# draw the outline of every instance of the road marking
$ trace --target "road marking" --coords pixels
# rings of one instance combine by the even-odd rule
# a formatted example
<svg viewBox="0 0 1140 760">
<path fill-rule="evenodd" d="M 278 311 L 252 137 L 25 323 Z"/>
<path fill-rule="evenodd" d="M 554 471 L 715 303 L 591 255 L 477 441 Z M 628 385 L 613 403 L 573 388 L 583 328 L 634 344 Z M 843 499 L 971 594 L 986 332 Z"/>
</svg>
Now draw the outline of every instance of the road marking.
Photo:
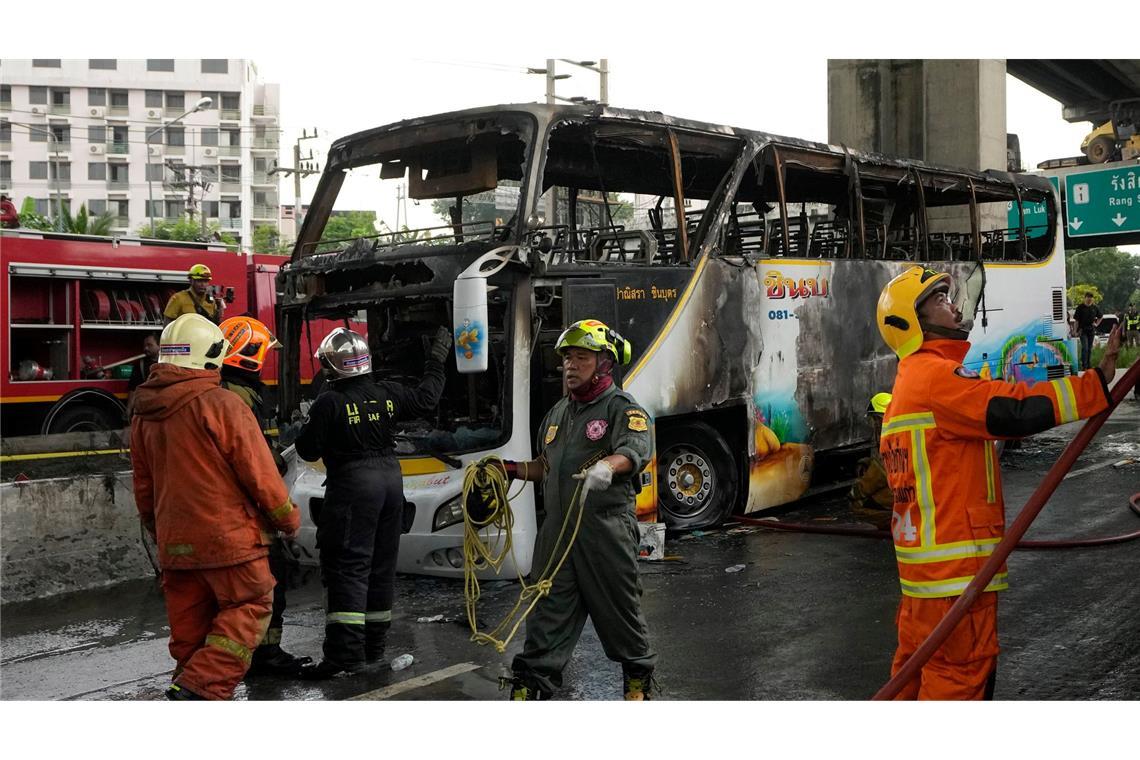
<svg viewBox="0 0 1140 760">
<path fill-rule="evenodd" d="M 401 693 L 423 687 L 464 673 L 473 671 L 483 667 L 474 663 L 468 662 L 455 665 L 397 683 L 386 687 L 361 694 L 351 698 L 353 700 L 385 700 Z"/>
<path fill-rule="evenodd" d="M 1115 459 L 1086 467 L 1081 469 L 1072 471 L 1065 476 L 1062 480 L 1067 480 L 1074 477 L 1118 464 L 1122 462 L 1127 462 L 1131 461 L 1127 458 L 1123 460 Z"/>
</svg>

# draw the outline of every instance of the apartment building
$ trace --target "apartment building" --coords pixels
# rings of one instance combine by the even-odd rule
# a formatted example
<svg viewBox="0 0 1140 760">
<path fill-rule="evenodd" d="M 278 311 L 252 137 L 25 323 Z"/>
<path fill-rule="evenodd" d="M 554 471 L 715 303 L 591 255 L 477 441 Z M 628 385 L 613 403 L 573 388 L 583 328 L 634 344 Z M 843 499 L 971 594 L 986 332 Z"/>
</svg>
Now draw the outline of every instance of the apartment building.
<svg viewBox="0 0 1140 760">
<path fill-rule="evenodd" d="M 269 173 L 279 158 L 279 85 L 260 82 L 254 62 L 242 59 L 0 59 L 0 187 L 19 207 L 27 196 L 35 199 L 38 213 L 53 217 L 61 199 L 75 212 L 84 203 L 92 213 L 112 212 L 115 234 L 131 234 L 150 221 L 184 219 L 190 210 L 249 244 L 256 226 L 279 227 L 278 175 Z M 205 96 L 212 100 L 208 108 L 185 115 Z"/>
</svg>

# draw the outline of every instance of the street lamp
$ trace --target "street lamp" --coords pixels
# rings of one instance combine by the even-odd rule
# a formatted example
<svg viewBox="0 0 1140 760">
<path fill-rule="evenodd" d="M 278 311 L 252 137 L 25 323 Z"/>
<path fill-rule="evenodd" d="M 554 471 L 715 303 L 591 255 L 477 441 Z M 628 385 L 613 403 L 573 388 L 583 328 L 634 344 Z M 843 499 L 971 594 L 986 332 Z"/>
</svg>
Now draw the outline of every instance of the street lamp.
<svg viewBox="0 0 1140 760">
<path fill-rule="evenodd" d="M 194 107 L 176 118 L 160 126 L 146 135 L 145 142 L 147 149 L 148 214 L 151 224 L 151 237 L 155 237 L 155 222 L 153 214 L 153 189 L 151 175 L 149 168 L 151 161 L 150 141 L 156 135 L 160 133 L 170 126 L 177 123 L 187 116 L 210 107 L 213 100 L 209 97 L 204 97 L 196 102 Z"/>
</svg>

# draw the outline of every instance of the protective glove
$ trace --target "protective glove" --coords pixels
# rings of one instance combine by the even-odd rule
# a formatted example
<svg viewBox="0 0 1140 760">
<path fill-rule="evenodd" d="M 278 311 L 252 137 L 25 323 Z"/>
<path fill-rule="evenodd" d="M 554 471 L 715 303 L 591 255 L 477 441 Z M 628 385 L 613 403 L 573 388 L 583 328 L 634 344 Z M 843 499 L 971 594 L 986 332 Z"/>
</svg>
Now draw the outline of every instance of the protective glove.
<svg viewBox="0 0 1140 760">
<path fill-rule="evenodd" d="M 432 341 L 429 353 L 430 358 L 441 363 L 445 361 L 451 352 L 452 338 L 451 332 L 448 328 L 440 326 Z"/>
<path fill-rule="evenodd" d="M 587 470 L 573 475 L 574 479 L 582 480 L 580 502 L 584 504 L 589 491 L 597 491 L 604 490 L 611 485 L 614 473 L 612 466 L 607 461 L 603 460 L 596 463 Z"/>
</svg>

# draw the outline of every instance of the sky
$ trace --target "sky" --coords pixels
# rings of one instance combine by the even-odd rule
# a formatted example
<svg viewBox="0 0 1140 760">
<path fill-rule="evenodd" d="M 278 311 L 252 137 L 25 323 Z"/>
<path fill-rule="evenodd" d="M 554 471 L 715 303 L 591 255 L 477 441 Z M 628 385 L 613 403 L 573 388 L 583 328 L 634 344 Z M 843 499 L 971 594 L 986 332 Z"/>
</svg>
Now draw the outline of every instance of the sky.
<svg viewBox="0 0 1140 760">
<path fill-rule="evenodd" d="M 328 0 L 322 3 L 245 3 L 202 0 L 175 6 L 128 0 L 104 8 L 69 0 L 56 0 L 49 8 L 31 2 L 8 4 L 0 30 L 4 57 L 243 57 L 255 61 L 264 81 L 281 84 L 282 164 L 292 162 L 291 145 L 302 129 L 316 127 L 322 139 L 303 143 L 323 163 L 322 151 L 337 137 L 402 119 L 492 103 L 540 101 L 544 95 L 544 77 L 524 74 L 525 66 L 542 66 L 548 55 L 610 60 L 610 103 L 821 141 L 826 141 L 826 58 L 987 58 L 1104 57 L 1098 45 L 1112 33 L 1112 23 L 1099 34 L 1064 35 L 1086 20 L 1075 6 L 966 0 L 938 4 L 893 0 L 787 2 L 649 3 L 585 0 L 562 4 L 499 0 L 492 3 L 363 3 Z M 963 743 L 1043 758 L 1106 755 L 1127 722 L 1123 706 L 1013 703 L 968 711 L 947 705 L 887 714 L 885 706 L 820 701 L 808 703 L 654 703 L 640 719 L 619 705 L 557 703 L 545 713 L 475 709 L 459 704 L 253 704 L 197 715 L 209 736 L 189 734 L 176 714 L 157 704 L 6 705 L 5 713 L 32 719 L 6 721 L 5 747 L 19 749 L 19 736 L 42 747 L 46 736 L 55 754 L 126 757 L 214 752 L 203 744 L 225 735 L 225 755 L 246 754 L 266 741 L 298 758 L 328 755 L 327 741 L 378 750 L 536 752 L 556 758 L 646 753 L 662 757 L 711 757 L 747 749 L 807 756 L 820 747 L 846 757 L 881 756 L 885 748 L 921 746 L 930 759 L 961 756 Z M 1014 81 L 1008 87 L 1008 131 L 1018 133 L 1027 167 L 1047 158 L 1076 155 L 1088 125 L 1063 122 L 1058 104 Z M 571 69 L 572 78 L 559 83 L 559 95 L 595 95 L 598 78 L 589 72 Z M 974 725 L 948 742 L 930 744 L 929 725 Z M 548 726 L 554 724 L 572 741 L 551 743 Z M 1020 732 L 1030 724 L 1050 726 L 1049 736 Z M 282 182 L 282 202 L 292 202 L 292 181 Z M 308 202 L 316 178 L 303 184 L 303 202 Z M 116 742 L 96 741 L 115 725 Z M 378 208 L 381 217 L 394 221 L 393 209 Z M 433 734 L 447 739 L 441 746 L 427 741 Z"/>
<path fill-rule="evenodd" d="M 385 79 L 384 84 L 367 94 L 358 80 L 337 76 L 337 62 L 311 62 L 270 54 L 253 58 L 264 81 L 281 84 L 282 165 L 292 165 L 291 146 L 303 129 L 321 136 L 302 143 L 302 153 L 311 152 L 323 168 L 323 155 L 333 140 L 354 132 L 418 116 L 492 104 L 542 101 L 545 96 L 545 76 L 525 73 L 528 67 L 542 68 L 547 60 L 536 56 L 424 57 L 422 51 L 411 51 L 408 56 L 380 56 L 371 61 L 377 71 L 402 71 Z M 789 75 L 764 79 L 753 86 L 739 74 L 749 69 L 747 62 L 729 63 L 719 59 L 675 66 L 666 54 L 618 55 L 609 58 L 609 100 L 612 106 L 656 111 L 709 122 L 733 125 L 822 142 L 827 142 L 827 58 L 817 56 L 783 60 Z M 1007 75 L 1007 132 L 1019 134 L 1024 166 L 1031 168 L 1044 159 L 1078 155 L 1080 143 L 1091 127 L 1087 122 L 1071 124 L 1062 119 L 1060 103 Z M 373 210 L 391 226 L 396 222 L 396 199 L 391 196 L 380 199 L 370 186 L 347 183 L 338 200 L 337 207 Z M 572 75 L 557 83 L 557 95 L 598 98 L 598 74 L 558 61 L 555 71 Z M 319 179 L 314 175 L 302 181 L 302 203 L 308 203 Z M 282 183 L 282 203 L 293 203 L 293 182 Z M 423 224 L 430 224 L 430 203 L 421 205 Z"/>
</svg>

